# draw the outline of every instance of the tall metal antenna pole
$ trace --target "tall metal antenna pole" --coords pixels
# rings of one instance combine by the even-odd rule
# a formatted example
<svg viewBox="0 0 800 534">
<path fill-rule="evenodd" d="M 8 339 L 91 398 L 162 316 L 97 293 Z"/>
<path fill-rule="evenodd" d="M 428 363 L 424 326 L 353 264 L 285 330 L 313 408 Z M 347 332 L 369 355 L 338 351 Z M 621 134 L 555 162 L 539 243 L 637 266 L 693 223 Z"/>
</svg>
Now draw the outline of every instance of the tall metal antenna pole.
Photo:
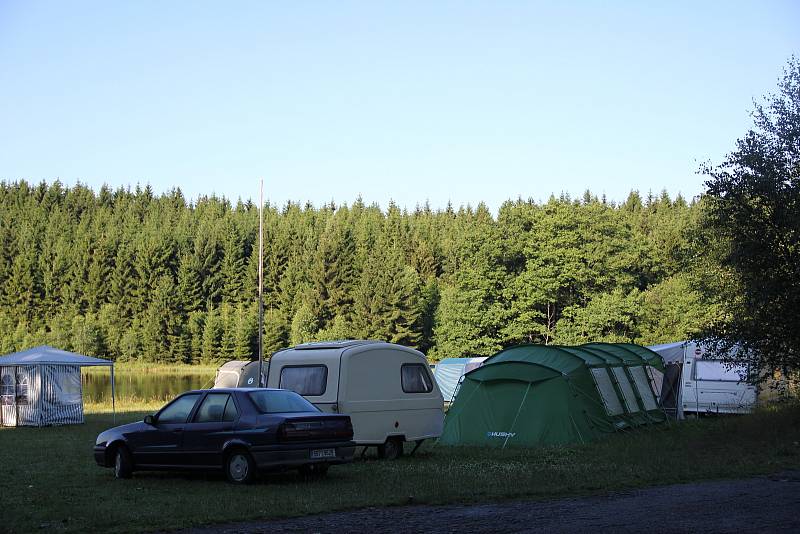
<svg viewBox="0 0 800 534">
<path fill-rule="evenodd" d="M 263 363 L 263 268 L 263 177 L 260 182 L 259 212 L 259 252 L 258 275 L 258 301 L 259 317 L 258 326 L 259 330 L 258 335 L 258 355 L 259 359 L 258 376 L 259 378 L 258 387 L 264 387 L 262 375 Z"/>
</svg>

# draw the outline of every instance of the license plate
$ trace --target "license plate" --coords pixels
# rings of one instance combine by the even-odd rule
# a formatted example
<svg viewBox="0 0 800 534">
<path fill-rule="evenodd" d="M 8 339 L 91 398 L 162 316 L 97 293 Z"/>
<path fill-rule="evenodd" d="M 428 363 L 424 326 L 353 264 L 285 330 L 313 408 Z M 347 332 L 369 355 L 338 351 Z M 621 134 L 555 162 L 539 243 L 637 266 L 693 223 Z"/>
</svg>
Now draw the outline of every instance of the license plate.
<svg viewBox="0 0 800 534">
<path fill-rule="evenodd" d="M 327 448 L 325 449 L 317 449 L 311 450 L 311 455 L 309 456 L 313 459 L 326 458 L 336 458 L 336 450 L 333 448 Z"/>
</svg>

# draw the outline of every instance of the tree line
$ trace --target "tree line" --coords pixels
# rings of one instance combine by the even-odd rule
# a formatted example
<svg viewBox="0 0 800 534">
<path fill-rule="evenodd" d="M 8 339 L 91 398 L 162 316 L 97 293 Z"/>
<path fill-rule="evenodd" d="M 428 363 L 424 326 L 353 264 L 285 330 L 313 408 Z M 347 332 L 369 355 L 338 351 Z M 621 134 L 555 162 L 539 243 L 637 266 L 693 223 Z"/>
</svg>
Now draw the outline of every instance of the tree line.
<svg viewBox="0 0 800 534">
<path fill-rule="evenodd" d="M 719 316 L 718 306 L 697 287 L 693 237 L 705 208 L 702 202 L 631 192 L 624 203 L 609 202 L 587 191 L 581 198 L 551 197 L 545 202 L 519 199 L 503 203 L 495 217 L 484 204 L 435 210 L 424 204 L 409 212 L 391 203 L 386 209 L 358 200 L 350 204 L 264 206 L 264 353 L 309 340 L 352 338 L 381 339 L 418 348 L 434 359 L 491 354 L 503 347 L 522 342 L 571 344 L 589 341 L 629 341 L 646 344 L 687 339 Z M 0 183 L 0 352 L 5 353 L 43 344 L 123 361 L 195 363 L 254 358 L 257 352 L 258 205 L 211 196 L 188 202 L 178 189 L 156 196 L 149 186 L 117 189 L 17 181 Z"/>
</svg>

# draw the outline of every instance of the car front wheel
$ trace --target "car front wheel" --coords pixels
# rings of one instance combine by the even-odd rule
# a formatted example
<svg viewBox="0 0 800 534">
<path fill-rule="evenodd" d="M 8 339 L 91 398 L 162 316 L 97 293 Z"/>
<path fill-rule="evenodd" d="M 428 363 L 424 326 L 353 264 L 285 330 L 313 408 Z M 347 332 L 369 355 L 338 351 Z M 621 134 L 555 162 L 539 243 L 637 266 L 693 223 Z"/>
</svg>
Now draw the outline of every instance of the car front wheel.
<svg viewBox="0 0 800 534">
<path fill-rule="evenodd" d="M 114 465 L 114 474 L 116 479 L 126 479 L 131 478 L 133 470 L 133 462 L 129 451 L 124 445 L 120 445 L 116 449 L 114 457 L 115 460 Z"/>
<path fill-rule="evenodd" d="M 243 450 L 235 450 L 227 456 L 225 465 L 226 475 L 229 482 L 236 484 L 247 484 L 253 481 L 255 476 L 256 468 L 255 464 L 250 454 Z"/>
</svg>

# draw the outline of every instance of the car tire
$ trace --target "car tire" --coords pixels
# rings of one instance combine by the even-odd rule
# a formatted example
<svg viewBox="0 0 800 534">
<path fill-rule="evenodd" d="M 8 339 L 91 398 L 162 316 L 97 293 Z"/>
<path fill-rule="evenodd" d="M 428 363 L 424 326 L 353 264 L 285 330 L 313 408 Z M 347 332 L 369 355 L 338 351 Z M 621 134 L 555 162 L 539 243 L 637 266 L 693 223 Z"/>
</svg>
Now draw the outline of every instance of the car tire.
<svg viewBox="0 0 800 534">
<path fill-rule="evenodd" d="M 256 466 L 254 461 L 249 453 L 242 449 L 235 449 L 226 455 L 225 465 L 224 466 L 227 479 L 230 483 L 237 484 L 249 484 L 255 479 L 256 471 Z"/>
<path fill-rule="evenodd" d="M 383 459 L 390 460 L 395 460 L 399 458 L 403 455 L 403 440 L 400 438 L 388 438 L 385 444 L 378 447 L 378 456 Z"/>
<path fill-rule="evenodd" d="M 133 471 L 133 461 L 129 450 L 123 444 L 116 447 L 114 454 L 114 476 L 118 479 L 127 479 L 131 478 Z"/>
</svg>

